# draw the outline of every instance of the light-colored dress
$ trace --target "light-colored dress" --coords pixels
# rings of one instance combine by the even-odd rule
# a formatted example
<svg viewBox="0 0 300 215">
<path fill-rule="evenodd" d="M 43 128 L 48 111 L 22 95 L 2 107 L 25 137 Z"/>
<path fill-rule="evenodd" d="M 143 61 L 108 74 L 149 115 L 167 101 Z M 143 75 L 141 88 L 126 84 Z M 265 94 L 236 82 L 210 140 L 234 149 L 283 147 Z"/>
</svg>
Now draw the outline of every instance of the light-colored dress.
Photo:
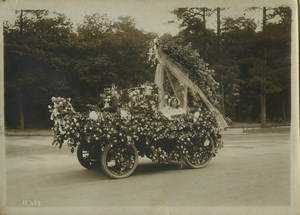
<svg viewBox="0 0 300 215">
<path fill-rule="evenodd" d="M 169 106 L 165 106 L 161 111 L 162 114 L 168 118 L 168 119 L 173 120 L 173 118 L 171 117 L 178 115 L 185 114 L 186 112 L 186 110 L 180 107 L 176 108 Z"/>
</svg>

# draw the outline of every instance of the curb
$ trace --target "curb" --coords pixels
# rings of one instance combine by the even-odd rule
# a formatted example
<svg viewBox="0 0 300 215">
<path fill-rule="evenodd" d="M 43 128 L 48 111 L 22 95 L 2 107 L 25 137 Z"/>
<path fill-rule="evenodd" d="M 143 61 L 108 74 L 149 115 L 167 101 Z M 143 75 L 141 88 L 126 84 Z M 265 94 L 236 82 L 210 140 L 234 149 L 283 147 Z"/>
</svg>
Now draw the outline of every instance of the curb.
<svg viewBox="0 0 300 215">
<path fill-rule="evenodd" d="M 49 129 L 45 130 L 38 130 L 34 129 L 30 130 L 14 130 L 10 129 L 12 130 L 5 130 L 4 133 L 5 136 L 53 136 L 53 131 Z M 253 133 L 250 131 L 259 131 L 259 129 L 265 129 L 260 127 L 244 128 L 243 127 L 237 128 L 236 127 L 230 128 L 230 127 L 220 132 L 223 135 L 229 135 L 246 134 Z M 270 127 L 265 128 L 267 129 L 286 129 L 291 127 L 289 126 L 274 126 Z"/>
</svg>

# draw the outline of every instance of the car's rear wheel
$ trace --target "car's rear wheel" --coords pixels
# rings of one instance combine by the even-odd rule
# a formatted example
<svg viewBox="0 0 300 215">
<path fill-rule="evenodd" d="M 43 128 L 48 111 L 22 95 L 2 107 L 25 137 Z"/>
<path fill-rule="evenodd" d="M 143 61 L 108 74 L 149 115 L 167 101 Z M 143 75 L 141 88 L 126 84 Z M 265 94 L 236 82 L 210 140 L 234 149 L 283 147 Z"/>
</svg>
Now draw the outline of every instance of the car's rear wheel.
<svg viewBox="0 0 300 215">
<path fill-rule="evenodd" d="M 193 168 L 197 169 L 199 168 L 203 168 L 207 165 L 208 165 L 214 155 L 214 141 L 212 137 L 207 137 L 202 143 L 201 145 L 195 145 L 194 147 L 185 159 L 186 164 L 190 167 Z"/>
</svg>

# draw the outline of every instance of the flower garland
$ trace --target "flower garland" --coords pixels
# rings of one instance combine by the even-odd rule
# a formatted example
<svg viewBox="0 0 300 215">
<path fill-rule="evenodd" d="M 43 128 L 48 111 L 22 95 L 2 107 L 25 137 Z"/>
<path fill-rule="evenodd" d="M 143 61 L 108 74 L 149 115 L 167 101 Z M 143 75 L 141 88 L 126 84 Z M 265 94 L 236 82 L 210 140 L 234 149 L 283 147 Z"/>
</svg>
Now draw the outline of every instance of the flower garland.
<svg viewBox="0 0 300 215">
<path fill-rule="evenodd" d="M 193 49 L 190 43 L 185 46 L 178 44 L 175 40 L 167 43 L 160 46 L 163 52 L 177 63 L 183 67 L 189 72 L 189 76 L 192 81 L 198 86 L 199 86 L 214 106 L 219 107 L 219 100 L 218 102 L 219 96 L 217 92 L 219 87 L 219 83 L 215 81 L 214 76 L 214 70 L 209 68 L 209 64 L 205 63 L 203 59 L 202 59 L 197 51 Z"/>
<path fill-rule="evenodd" d="M 107 144 L 123 143 L 126 144 L 134 144 L 139 151 L 139 155 L 149 157 L 154 163 L 166 163 L 171 160 L 182 162 L 183 158 L 193 155 L 197 156 L 197 151 L 201 151 L 208 136 L 212 136 L 220 142 L 218 149 L 222 146 L 220 139 L 217 137 L 218 127 L 215 117 L 207 108 L 200 104 L 199 108 L 193 113 L 189 113 L 177 116 L 172 120 L 167 119 L 158 109 L 158 91 L 156 85 L 152 83 L 147 83 L 136 88 L 128 89 L 123 91 L 121 109 L 128 111 L 127 117 L 123 118 L 119 112 L 115 113 L 97 112 L 95 113 L 102 117 L 91 118 L 88 113 L 80 113 L 76 112 L 71 104 L 71 100 L 59 97 L 58 98 L 52 97 L 53 106 L 49 105 L 49 110 L 51 113 L 51 118 L 54 122 L 53 128 L 54 134 L 53 144 L 61 146 L 65 143 L 70 147 L 72 152 L 77 145 L 83 142 L 88 143 L 99 144 L 102 151 Z"/>
</svg>

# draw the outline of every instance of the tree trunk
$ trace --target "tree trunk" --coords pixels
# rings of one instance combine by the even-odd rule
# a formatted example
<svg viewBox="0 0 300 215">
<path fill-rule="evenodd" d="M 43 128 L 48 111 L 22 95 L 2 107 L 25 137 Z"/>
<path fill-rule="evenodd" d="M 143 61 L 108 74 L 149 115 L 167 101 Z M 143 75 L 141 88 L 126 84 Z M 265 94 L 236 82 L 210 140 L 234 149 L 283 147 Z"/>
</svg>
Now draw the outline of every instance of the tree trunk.
<svg viewBox="0 0 300 215">
<path fill-rule="evenodd" d="M 220 25 L 221 27 L 220 14 L 220 9 L 218 6 L 217 11 L 217 38 L 218 50 L 220 54 L 222 52 L 221 39 L 221 29 Z"/>
<path fill-rule="evenodd" d="M 262 83 L 261 86 L 261 127 L 265 127 L 267 126 L 266 111 L 266 87 L 264 83 Z"/>
<path fill-rule="evenodd" d="M 241 108 L 241 104 L 239 101 L 238 106 L 238 121 L 242 121 L 242 114 L 241 111 L 242 113 Z"/>
<path fill-rule="evenodd" d="M 18 91 L 19 97 L 19 123 L 20 129 L 24 129 L 25 127 L 24 113 L 23 102 L 22 90 L 20 90 Z M 22 42 L 23 33 L 24 29 L 24 25 L 23 18 L 24 12 L 22 9 L 20 12 L 20 18 L 19 16 L 20 21 L 20 25 L 19 29 L 20 39 Z M 20 66 L 19 65 L 18 70 L 20 70 Z M 20 85 L 19 87 L 21 87 Z"/>
<path fill-rule="evenodd" d="M 206 31 L 206 8 L 202 8 L 202 16 L 204 29 L 203 33 L 204 37 L 204 60 L 207 61 L 207 46 Z"/>
<path fill-rule="evenodd" d="M 261 112 L 261 127 L 266 127 L 267 123 L 266 104 L 266 92 L 265 73 L 264 69 L 262 70 L 261 91 Z M 267 64 L 267 55 L 266 38 L 266 7 L 263 7 L 263 31 L 264 49 L 264 62 L 266 66 Z"/>
<path fill-rule="evenodd" d="M 282 96 L 282 120 L 285 121 L 286 121 L 286 100 L 284 94 Z"/>
<path fill-rule="evenodd" d="M 22 10 L 20 10 L 20 18 L 19 16 L 20 21 L 19 32 L 21 38 L 24 30 L 24 26 L 23 17 L 24 13 L 23 15 L 24 11 Z"/>
<path fill-rule="evenodd" d="M 224 77 L 223 72 L 222 70 L 221 79 L 221 85 L 220 83 L 221 87 L 221 112 L 223 115 L 224 117 L 226 112 L 225 109 L 225 102 L 224 87 Z"/>
<path fill-rule="evenodd" d="M 220 58 L 222 50 L 221 43 L 221 30 L 220 25 L 221 27 L 220 14 L 220 9 L 221 8 L 217 7 L 217 39 L 218 53 Z M 224 86 L 224 75 L 222 70 L 221 72 L 221 81 L 220 85 L 221 91 L 221 112 L 225 117 L 225 103 Z"/>
<path fill-rule="evenodd" d="M 20 93 L 19 100 L 19 117 L 20 129 L 24 129 L 25 127 L 24 112 L 23 103 L 23 99 L 21 94 Z"/>
</svg>

